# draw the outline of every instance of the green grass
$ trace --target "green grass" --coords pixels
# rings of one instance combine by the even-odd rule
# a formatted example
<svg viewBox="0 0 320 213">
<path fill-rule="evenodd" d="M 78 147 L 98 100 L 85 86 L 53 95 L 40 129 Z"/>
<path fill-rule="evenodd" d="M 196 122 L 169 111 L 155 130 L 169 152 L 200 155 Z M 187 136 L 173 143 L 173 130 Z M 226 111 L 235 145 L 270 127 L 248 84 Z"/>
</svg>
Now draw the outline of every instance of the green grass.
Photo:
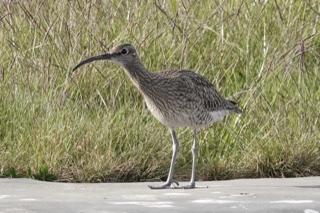
<svg viewBox="0 0 320 213">
<path fill-rule="evenodd" d="M 171 68 L 190 69 L 204 75 L 217 86 L 224 96 L 233 97 L 246 112 L 243 116 L 227 116 L 224 120 L 200 131 L 199 136 L 200 147 L 197 171 L 197 180 L 270 177 L 291 177 L 320 175 L 320 27 L 320 8 L 317 0 L 293 1 L 166 1 L 70 1 L 51 2 L 47 1 L 18 1 L 4 0 L 0 7 L 0 177 L 30 177 L 35 179 L 80 182 L 109 181 L 140 181 L 166 179 L 171 157 L 171 138 L 168 130 L 157 121 L 146 109 L 141 95 L 119 67 L 107 62 L 97 62 L 83 67 L 76 73 L 71 73 L 71 69 L 81 60 L 99 54 L 120 43 L 132 43 L 137 47 L 141 59 L 148 69 L 156 71 Z M 174 178 L 181 180 L 189 180 L 191 171 L 191 155 L 192 133 L 186 129 L 178 129 L 178 135 L 181 145 Z"/>
</svg>

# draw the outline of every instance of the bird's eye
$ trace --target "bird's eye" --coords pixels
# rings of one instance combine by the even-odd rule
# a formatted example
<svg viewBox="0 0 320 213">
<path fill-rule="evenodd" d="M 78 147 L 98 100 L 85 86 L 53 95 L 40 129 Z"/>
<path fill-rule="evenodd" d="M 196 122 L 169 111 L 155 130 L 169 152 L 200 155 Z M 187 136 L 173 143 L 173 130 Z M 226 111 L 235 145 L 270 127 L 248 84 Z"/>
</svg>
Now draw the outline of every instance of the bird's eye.
<svg viewBox="0 0 320 213">
<path fill-rule="evenodd" d="M 124 55 L 128 54 L 129 53 L 128 49 L 125 48 L 121 50 L 121 54 Z"/>
</svg>

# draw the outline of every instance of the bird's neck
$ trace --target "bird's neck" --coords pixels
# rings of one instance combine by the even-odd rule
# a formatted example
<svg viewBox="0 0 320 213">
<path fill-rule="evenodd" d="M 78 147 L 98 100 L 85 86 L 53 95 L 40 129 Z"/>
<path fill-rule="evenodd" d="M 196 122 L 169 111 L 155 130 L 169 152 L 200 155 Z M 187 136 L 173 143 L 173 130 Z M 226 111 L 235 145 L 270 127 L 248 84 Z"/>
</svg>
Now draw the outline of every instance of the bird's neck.
<svg viewBox="0 0 320 213">
<path fill-rule="evenodd" d="M 157 75 L 147 70 L 142 63 L 134 63 L 136 64 L 124 65 L 124 68 L 127 74 L 130 78 L 136 87 L 143 93 L 148 93 L 148 87 L 149 89 L 151 84 L 152 85 L 154 80 L 156 76 Z"/>
</svg>

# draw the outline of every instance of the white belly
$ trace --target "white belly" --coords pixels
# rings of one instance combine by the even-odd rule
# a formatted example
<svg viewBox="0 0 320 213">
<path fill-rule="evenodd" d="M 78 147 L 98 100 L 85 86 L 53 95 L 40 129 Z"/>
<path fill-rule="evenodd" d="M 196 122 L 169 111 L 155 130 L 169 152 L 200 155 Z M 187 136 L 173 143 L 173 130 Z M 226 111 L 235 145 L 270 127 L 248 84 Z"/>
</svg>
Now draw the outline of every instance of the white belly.
<svg viewBox="0 0 320 213">
<path fill-rule="evenodd" d="M 149 110 L 156 119 L 166 126 L 170 128 L 183 127 L 189 127 L 193 129 L 198 129 L 198 128 L 206 126 L 214 122 L 222 120 L 223 116 L 229 113 L 229 111 L 225 110 L 211 112 L 203 113 L 203 116 L 199 114 L 196 110 L 193 112 L 181 112 L 183 111 L 177 112 L 168 110 L 164 112 L 160 110 L 154 105 L 147 102 L 146 102 Z"/>
</svg>

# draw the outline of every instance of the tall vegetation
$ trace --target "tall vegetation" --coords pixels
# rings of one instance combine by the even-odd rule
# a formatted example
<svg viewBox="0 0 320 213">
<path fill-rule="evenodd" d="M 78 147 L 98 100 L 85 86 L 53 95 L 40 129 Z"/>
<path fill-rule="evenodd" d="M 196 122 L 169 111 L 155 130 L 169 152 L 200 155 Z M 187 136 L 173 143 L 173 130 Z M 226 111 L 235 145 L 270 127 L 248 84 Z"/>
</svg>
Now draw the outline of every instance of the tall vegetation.
<svg viewBox="0 0 320 213">
<path fill-rule="evenodd" d="M 140 181 L 166 179 L 171 157 L 171 138 L 166 127 L 162 126 L 146 109 L 141 95 L 118 66 L 105 62 L 98 62 L 83 67 L 76 73 L 71 73 L 71 69 L 81 60 L 99 54 L 120 43 L 132 43 L 137 47 L 141 59 L 145 66 L 154 71 L 172 68 L 192 70 L 205 76 L 214 83 L 223 95 L 237 101 L 246 113 L 242 116 L 228 116 L 224 120 L 200 131 L 199 137 L 200 145 L 197 176 L 199 180 L 270 177 L 294 177 L 320 174 L 320 32 L 320 6 L 317 0 L 225 1 L 221 0 L 187 1 L 172 0 L 136 1 L 113 0 L 107 1 L 39 1 L 33 0 L 25 1 L 3 0 L 0 7 L 0 177 L 30 177 L 43 180 L 74 181 Z M 181 146 L 177 161 L 175 178 L 188 180 L 191 172 L 191 153 L 192 133 L 186 129 L 179 129 L 178 136 Z"/>
</svg>

